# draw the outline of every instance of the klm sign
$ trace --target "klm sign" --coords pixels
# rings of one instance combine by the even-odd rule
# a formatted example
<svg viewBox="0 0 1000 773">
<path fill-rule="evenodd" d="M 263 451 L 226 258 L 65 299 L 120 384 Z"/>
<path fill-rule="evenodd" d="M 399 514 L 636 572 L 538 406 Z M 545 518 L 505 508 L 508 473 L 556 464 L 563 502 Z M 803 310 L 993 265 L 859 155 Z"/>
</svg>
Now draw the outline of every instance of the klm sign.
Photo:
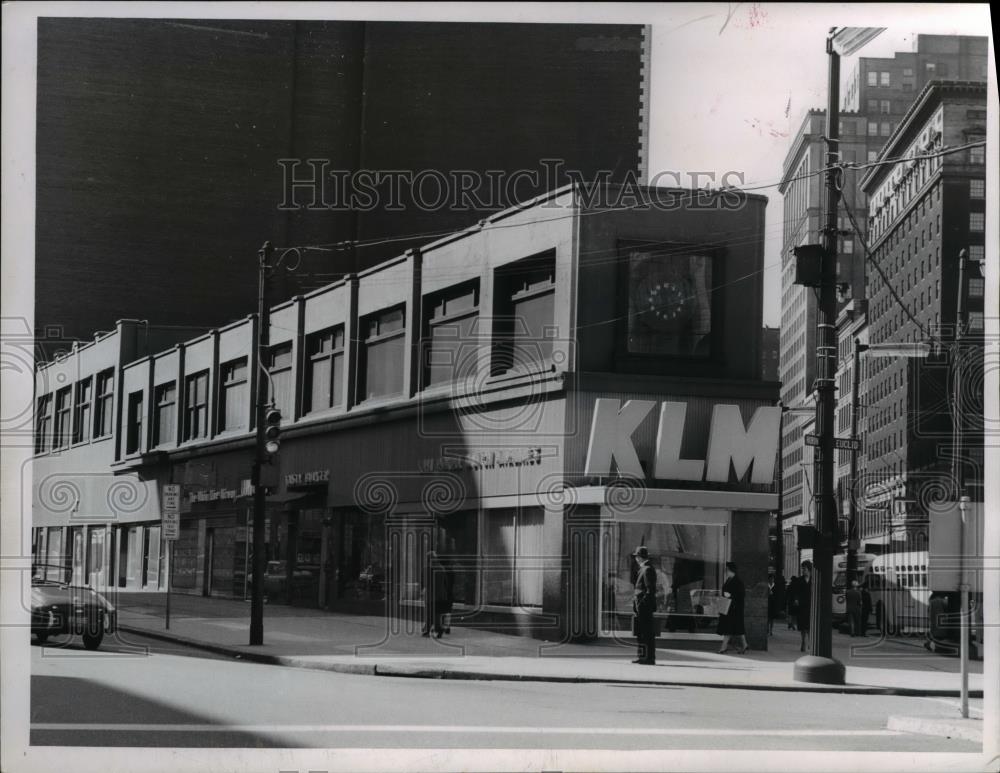
<svg viewBox="0 0 1000 773">
<path fill-rule="evenodd" d="M 687 405 L 682 402 L 662 402 L 660 406 L 652 479 L 728 483 L 731 467 L 740 481 L 750 472 L 750 482 L 754 484 L 773 483 L 781 420 L 781 407 L 761 407 L 756 410 L 748 426 L 744 424 L 739 407 L 735 405 L 714 405 L 705 459 L 681 459 L 681 451 Z M 584 474 L 593 478 L 610 476 L 613 461 L 620 475 L 646 477 L 632 441 L 632 435 L 657 404 L 653 401 L 631 400 L 622 405 L 615 399 L 596 399 Z"/>
</svg>

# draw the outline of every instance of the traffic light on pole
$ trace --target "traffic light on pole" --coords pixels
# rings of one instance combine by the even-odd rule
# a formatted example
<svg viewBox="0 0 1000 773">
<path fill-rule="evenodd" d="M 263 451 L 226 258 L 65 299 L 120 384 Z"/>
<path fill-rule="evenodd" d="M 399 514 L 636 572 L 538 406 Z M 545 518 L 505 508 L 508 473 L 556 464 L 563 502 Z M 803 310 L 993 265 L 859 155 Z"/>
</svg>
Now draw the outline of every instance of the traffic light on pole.
<svg viewBox="0 0 1000 773">
<path fill-rule="evenodd" d="M 281 412 L 275 407 L 271 406 L 266 409 L 264 425 L 264 449 L 269 456 L 274 456 L 278 452 L 280 447 L 281 419 Z"/>
</svg>

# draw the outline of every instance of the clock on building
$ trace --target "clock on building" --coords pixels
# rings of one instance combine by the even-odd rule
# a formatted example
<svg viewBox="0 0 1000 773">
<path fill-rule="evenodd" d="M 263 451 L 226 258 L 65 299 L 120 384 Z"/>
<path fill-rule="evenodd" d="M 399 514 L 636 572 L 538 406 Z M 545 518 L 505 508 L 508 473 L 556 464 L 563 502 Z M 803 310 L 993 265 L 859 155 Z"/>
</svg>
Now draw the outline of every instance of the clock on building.
<svg viewBox="0 0 1000 773">
<path fill-rule="evenodd" d="M 711 259 L 703 255 L 645 252 L 632 252 L 629 263 L 629 320 L 628 329 L 629 351 L 633 353 L 687 356 L 707 356 L 711 321 Z"/>
</svg>

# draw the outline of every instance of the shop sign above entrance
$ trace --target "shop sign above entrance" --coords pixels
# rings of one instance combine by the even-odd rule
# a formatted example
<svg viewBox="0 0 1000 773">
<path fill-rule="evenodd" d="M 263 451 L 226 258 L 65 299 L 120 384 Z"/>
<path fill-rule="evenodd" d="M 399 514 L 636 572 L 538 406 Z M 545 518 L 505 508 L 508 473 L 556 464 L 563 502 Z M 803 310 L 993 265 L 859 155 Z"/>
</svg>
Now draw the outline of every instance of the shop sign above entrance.
<svg viewBox="0 0 1000 773">
<path fill-rule="evenodd" d="M 728 483 L 731 465 L 740 481 L 752 467 L 751 484 L 768 484 L 773 482 L 781 422 L 781 408 L 774 405 L 757 408 L 748 426 L 744 425 L 739 406 L 718 404 L 713 407 L 706 459 L 680 459 L 687 404 L 682 402 L 663 402 L 660 409 L 653 473 L 653 479 Z M 655 401 L 629 400 L 622 406 L 617 399 L 598 398 L 595 403 L 584 474 L 591 477 L 610 476 L 613 459 L 619 474 L 641 478 L 645 475 L 631 438 L 634 431 L 656 405 Z"/>
<path fill-rule="evenodd" d="M 322 484 L 328 483 L 330 478 L 330 469 L 324 469 L 315 471 L 290 473 L 286 474 L 285 479 L 286 488 L 292 488 Z"/>
</svg>

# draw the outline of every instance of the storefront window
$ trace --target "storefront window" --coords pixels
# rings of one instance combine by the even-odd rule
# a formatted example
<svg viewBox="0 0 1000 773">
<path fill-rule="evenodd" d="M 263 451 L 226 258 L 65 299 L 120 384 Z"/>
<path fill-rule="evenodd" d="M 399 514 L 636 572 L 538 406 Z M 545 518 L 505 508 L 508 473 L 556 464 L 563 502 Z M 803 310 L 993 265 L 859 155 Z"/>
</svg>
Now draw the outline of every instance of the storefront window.
<svg viewBox="0 0 1000 773">
<path fill-rule="evenodd" d="M 540 607 L 542 603 L 542 571 L 539 562 L 542 556 L 542 539 L 544 512 L 540 509 L 526 509 L 521 511 L 509 510 L 490 511 L 485 516 L 483 551 L 483 603 L 489 605 L 531 607 Z"/>
<path fill-rule="evenodd" d="M 346 511 L 341 519 L 342 528 L 341 535 L 342 554 L 340 584 L 344 599 L 384 599 L 384 586 L 386 575 L 386 531 L 384 515 L 363 513 L 358 511 Z"/>
<path fill-rule="evenodd" d="M 60 527 L 50 527 L 48 533 L 48 547 L 45 572 L 44 575 L 45 579 L 55 581 L 64 581 L 67 577 L 65 567 L 65 563 L 63 552 L 63 543 L 62 539 L 63 529 Z"/>
<path fill-rule="evenodd" d="M 72 570 L 72 585 L 82 586 L 86 585 L 86 568 L 85 535 L 83 527 L 76 527 L 71 530 L 72 558 L 71 562 Z"/>
<path fill-rule="evenodd" d="M 724 524 L 697 524 L 630 522 L 616 522 L 608 525 L 603 545 L 602 632 L 630 631 L 635 580 L 638 566 L 631 554 L 638 545 L 645 545 L 657 574 L 657 616 L 664 619 L 666 629 L 695 632 L 699 629 L 710 629 L 717 617 L 716 603 L 722 583 L 726 549 L 726 532 Z"/>
<path fill-rule="evenodd" d="M 102 588 L 106 586 L 107 582 L 104 572 L 104 550 L 106 529 L 102 527 L 90 528 L 88 549 L 87 568 L 90 585 L 96 588 Z"/>
</svg>

